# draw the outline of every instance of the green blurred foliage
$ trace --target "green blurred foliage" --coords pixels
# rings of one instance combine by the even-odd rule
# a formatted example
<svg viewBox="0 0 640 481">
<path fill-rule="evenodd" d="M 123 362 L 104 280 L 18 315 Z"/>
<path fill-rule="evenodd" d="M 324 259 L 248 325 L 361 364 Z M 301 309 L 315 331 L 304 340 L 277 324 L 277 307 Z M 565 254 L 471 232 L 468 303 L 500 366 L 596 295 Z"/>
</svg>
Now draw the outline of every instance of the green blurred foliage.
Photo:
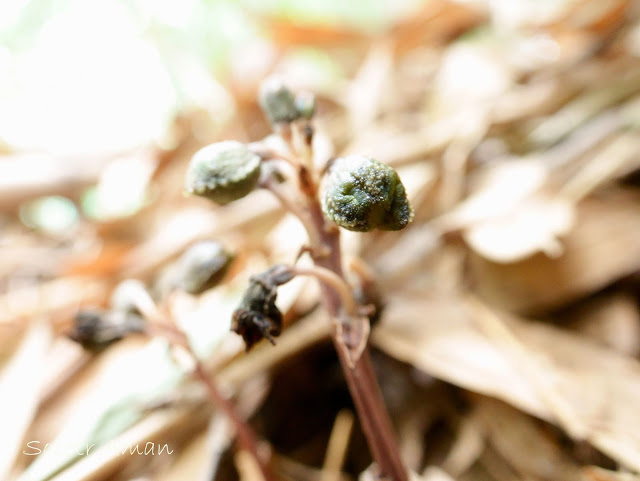
<svg viewBox="0 0 640 481">
<path fill-rule="evenodd" d="M 348 0 L 187 0 L 183 1 L 119 0 L 120 4 L 125 7 L 141 32 L 151 36 L 160 45 L 170 45 L 176 49 L 185 48 L 213 65 L 225 64 L 233 46 L 261 35 L 255 21 L 255 16 L 267 16 L 286 19 L 298 23 L 333 25 L 369 32 L 380 31 L 395 19 L 423 4 L 427 0 Z M 81 3 L 94 2 L 99 3 L 105 0 L 16 0 L 0 4 L 0 43 L 13 51 L 27 49 L 37 41 L 38 35 L 47 22 L 57 15 L 75 9 Z"/>
</svg>

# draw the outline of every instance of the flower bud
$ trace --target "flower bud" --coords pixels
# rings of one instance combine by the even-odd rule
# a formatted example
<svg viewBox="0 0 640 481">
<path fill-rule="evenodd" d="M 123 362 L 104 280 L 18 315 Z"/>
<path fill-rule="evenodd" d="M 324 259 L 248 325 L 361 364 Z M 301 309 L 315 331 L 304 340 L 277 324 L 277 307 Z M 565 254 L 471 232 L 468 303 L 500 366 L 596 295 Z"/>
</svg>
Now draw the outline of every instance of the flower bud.
<svg viewBox="0 0 640 481">
<path fill-rule="evenodd" d="M 68 337 L 77 342 L 89 351 L 98 352 L 107 347 L 131 333 L 139 332 L 143 332 L 145 328 L 145 324 L 143 319 L 137 315 L 115 310 L 107 311 L 99 309 L 87 309 L 78 313 L 75 318 L 75 323 Z"/>
<path fill-rule="evenodd" d="M 234 312 L 232 318 L 231 330 L 243 338 L 247 351 L 251 349 L 253 345 L 265 338 L 275 345 L 275 338 L 280 335 L 282 328 L 282 314 L 275 304 L 278 286 L 285 284 L 293 278 L 294 274 L 288 266 L 282 265 L 275 265 L 262 273 L 252 276 L 239 306 Z"/>
<path fill-rule="evenodd" d="M 281 123 L 288 123 L 296 120 L 299 116 L 294 95 L 288 87 L 277 77 L 269 77 L 260 85 L 259 100 L 260 106 L 267 117 L 272 124 Z"/>
<path fill-rule="evenodd" d="M 401 230 L 413 219 L 413 211 L 407 198 L 405 189 L 396 171 L 386 164 L 362 155 L 351 155 L 346 157 L 336 159 L 330 168 L 323 182 L 322 189 L 322 207 L 325 214 L 339 226 L 353 231 L 366 232 L 374 229 L 387 230 Z"/>
<path fill-rule="evenodd" d="M 203 196 L 219 204 L 223 205 L 245 196 L 256 187 L 260 174 L 261 158 L 251 151 L 242 143 L 235 141 L 222 141 L 207 146 L 199 150 L 193 157 L 187 170 L 185 187 L 188 194 Z"/>
<path fill-rule="evenodd" d="M 299 116 L 309 121 L 313 116 L 315 112 L 316 105 L 315 96 L 309 92 L 299 92 L 295 97 L 295 105 Z"/>
<path fill-rule="evenodd" d="M 226 251 L 220 243 L 210 240 L 204 240 L 196 243 L 189 247 L 181 256 L 173 267 L 171 278 L 171 285 L 192 294 L 199 294 L 213 287 L 221 281 L 229 266 L 233 258 L 232 254 Z"/>
</svg>

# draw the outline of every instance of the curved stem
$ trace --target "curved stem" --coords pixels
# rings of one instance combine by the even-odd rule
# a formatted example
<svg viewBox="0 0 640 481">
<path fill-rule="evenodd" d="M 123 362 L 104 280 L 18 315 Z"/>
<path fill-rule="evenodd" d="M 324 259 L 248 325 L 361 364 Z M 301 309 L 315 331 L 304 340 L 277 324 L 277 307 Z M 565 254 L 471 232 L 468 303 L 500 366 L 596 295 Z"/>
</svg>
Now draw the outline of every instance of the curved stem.
<svg viewBox="0 0 640 481">
<path fill-rule="evenodd" d="M 387 477 L 394 481 L 407 481 L 407 473 L 402 461 L 392 425 L 383 400 L 371 362 L 368 346 L 367 345 L 358 360 L 353 364 L 346 354 L 347 350 L 343 349 L 345 342 L 335 328 L 332 338 L 364 432 L 373 457 L 377 464 L 382 478 Z M 324 229 L 324 217 L 317 201 L 311 205 L 311 214 L 323 242 L 330 250 L 330 256 L 315 257 L 314 261 L 317 265 L 332 271 L 338 276 L 342 275 L 341 255 L 338 229 Z M 324 304 L 330 315 L 337 317 L 341 307 L 341 300 L 334 290 L 323 284 Z"/>
<path fill-rule="evenodd" d="M 340 297 L 343 306 L 347 314 L 351 316 L 357 315 L 357 311 L 358 305 L 352 294 L 351 289 L 344 279 L 331 270 L 320 266 L 304 267 L 293 266 L 291 269 L 295 275 L 303 275 L 315 277 L 323 283 L 331 287 Z"/>
<path fill-rule="evenodd" d="M 338 325 L 334 325 L 332 337 L 350 392 L 357 410 L 361 425 L 373 457 L 377 464 L 382 478 L 387 477 L 393 481 L 408 481 L 407 472 L 402 461 L 392 424 L 386 409 L 371 362 L 368 346 L 367 345 L 355 363 L 347 355 L 348 350 L 344 346 L 349 343 L 339 332 L 346 333 L 347 329 L 338 330 Z M 344 285 L 339 234 L 339 228 L 327 228 L 320 204 L 315 197 L 308 196 L 307 208 L 311 223 L 304 223 L 310 239 L 316 239 L 317 244 L 312 244 L 311 254 L 315 264 L 324 274 L 327 270 L 333 273 L 331 279 L 339 278 Z M 335 289 L 330 283 L 322 283 L 323 301 L 328 312 L 333 318 L 338 319 L 340 311 L 343 307 L 343 297 L 340 293 L 342 288 Z"/>
<path fill-rule="evenodd" d="M 300 168 L 298 172 L 301 191 L 306 200 L 302 208 L 284 195 L 272 179 L 264 186 L 274 193 L 286 209 L 295 214 L 306 228 L 311 245 L 311 255 L 317 268 L 304 270 L 300 267 L 297 273 L 307 273 L 320 278 L 324 304 L 329 314 L 343 324 L 334 323 L 332 338 L 367 441 L 373 457 L 377 464 L 380 477 L 394 481 L 408 481 L 407 472 L 402 461 L 392 424 L 386 409 L 371 361 L 368 347 L 365 343 L 364 349 L 355 361 L 349 358 L 348 340 L 346 336 L 349 320 L 339 316 L 342 309 L 346 309 L 352 315 L 358 308 L 343 277 L 339 230 L 335 226 L 327 227 L 317 196 L 317 175 L 312 169 Z M 291 146 L 291 130 L 281 132 L 285 141 Z"/>
<path fill-rule="evenodd" d="M 312 145 L 311 145 L 313 137 L 313 128 L 308 121 L 302 122 L 297 121 L 292 126 L 292 143 L 293 147 L 301 159 L 303 165 L 304 165 L 310 170 L 312 170 L 314 162 Z M 306 133 L 306 129 L 310 129 L 309 134 Z"/>
<path fill-rule="evenodd" d="M 193 362 L 193 375 L 205 386 L 209 398 L 213 404 L 223 412 L 233 425 L 236 433 L 238 445 L 255 459 L 265 481 L 278 481 L 276 477 L 264 456 L 260 453 L 258 439 L 251 427 L 242 419 L 230 401 L 221 391 L 207 371 L 193 349 L 186 334 L 176 324 L 171 316 L 167 316 L 169 321 L 164 319 L 160 310 L 150 296 L 143 298 L 136 303 L 144 307 L 141 311 L 149 323 L 148 334 L 158 334 L 163 336 L 172 344 L 184 348 Z"/>
<path fill-rule="evenodd" d="M 307 232 L 311 246 L 321 246 L 322 242 L 309 214 L 299 206 L 301 205 L 297 203 L 287 195 L 278 183 L 270 176 L 260 182 L 261 187 L 270 191 L 278 200 L 284 208 L 296 216 L 304 226 Z"/>
<path fill-rule="evenodd" d="M 288 155 L 281 152 L 269 152 L 266 156 L 262 157 L 263 162 L 276 161 L 280 160 L 285 162 L 296 170 L 300 167 L 296 160 L 292 157 Z"/>
<path fill-rule="evenodd" d="M 276 481 L 277 479 L 268 464 L 260 453 L 258 440 L 254 432 L 246 422 L 241 418 L 232 404 L 220 391 L 218 387 L 206 371 L 202 363 L 195 357 L 194 375 L 205 385 L 210 399 L 214 402 L 217 407 L 221 409 L 232 423 L 235 429 L 239 446 L 253 457 L 259 468 L 265 481 Z"/>
<path fill-rule="evenodd" d="M 294 157 L 288 153 L 283 152 L 275 150 L 267 145 L 263 142 L 253 142 L 247 146 L 255 153 L 260 156 L 263 161 L 267 161 L 282 160 L 286 162 L 292 166 L 296 171 L 299 166 L 298 160 Z M 290 147 L 289 143 L 288 145 L 289 149 Z"/>
</svg>

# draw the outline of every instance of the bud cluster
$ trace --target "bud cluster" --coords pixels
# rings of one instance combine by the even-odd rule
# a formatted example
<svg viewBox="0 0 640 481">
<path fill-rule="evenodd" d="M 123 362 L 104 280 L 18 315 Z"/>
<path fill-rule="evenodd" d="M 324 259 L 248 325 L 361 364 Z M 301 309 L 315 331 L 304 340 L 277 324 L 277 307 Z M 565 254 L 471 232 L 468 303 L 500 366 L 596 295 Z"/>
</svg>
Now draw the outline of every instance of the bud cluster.
<svg viewBox="0 0 640 481">
<path fill-rule="evenodd" d="M 339 226 L 352 231 L 365 232 L 376 229 L 390 231 L 403 229 L 413 220 L 413 211 L 398 173 L 391 167 L 375 159 L 360 155 L 350 155 L 335 160 L 324 174 L 318 189 L 314 175 L 309 173 L 309 164 L 300 163 L 297 167 L 301 186 L 308 182 L 314 183 L 313 188 L 301 189 L 301 193 L 313 197 L 319 191 L 319 202 L 325 216 Z M 275 169 L 263 169 L 262 164 L 268 160 L 277 159 L 279 149 L 271 149 L 269 142 L 247 145 L 234 141 L 222 141 L 205 147 L 196 153 L 192 159 L 186 175 L 186 192 L 202 196 L 223 205 L 245 196 L 258 186 L 260 178 L 274 175 Z M 313 130 L 309 122 L 315 114 L 315 99 L 313 95 L 303 92 L 295 94 L 276 76 L 264 81 L 259 93 L 259 104 L 279 137 L 294 156 L 296 152 L 295 142 L 291 143 L 292 132 L 302 132 L 310 147 Z M 281 333 L 282 315 L 275 305 L 276 289 L 281 280 L 268 271 L 262 275 L 253 277 L 239 308 L 234 312 L 232 329 L 243 337 L 248 349 L 264 337 L 272 342 Z M 223 269 L 220 265 L 204 266 L 202 270 L 191 274 L 190 278 L 195 279 L 194 286 L 188 283 L 181 286 L 186 291 L 197 292 L 213 274 L 209 270 Z M 181 259 L 183 270 L 190 270 L 190 263 L 202 253 L 194 252 L 192 257 Z M 289 164 L 297 165 L 288 156 Z M 219 259 L 225 259 L 221 251 Z"/>
</svg>

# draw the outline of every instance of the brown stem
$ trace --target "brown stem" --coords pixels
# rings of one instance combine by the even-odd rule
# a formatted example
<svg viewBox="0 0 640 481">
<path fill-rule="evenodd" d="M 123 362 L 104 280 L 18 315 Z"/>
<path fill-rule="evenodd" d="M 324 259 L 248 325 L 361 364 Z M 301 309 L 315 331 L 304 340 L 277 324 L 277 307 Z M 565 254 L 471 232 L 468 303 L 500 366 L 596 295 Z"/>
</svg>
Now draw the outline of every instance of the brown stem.
<svg viewBox="0 0 640 481">
<path fill-rule="evenodd" d="M 328 312 L 335 319 L 332 337 L 339 359 L 365 435 L 373 457 L 377 464 L 380 476 L 391 481 L 407 481 L 407 472 L 402 462 L 392 424 L 388 415 L 372 365 L 367 344 L 357 357 L 350 356 L 348 333 L 350 320 L 340 315 L 342 309 L 350 306 L 344 304 L 344 293 L 330 282 L 321 282 L 323 301 Z M 300 191 L 307 200 L 302 210 L 296 205 L 292 210 L 301 220 L 308 232 L 311 247 L 310 251 L 315 265 L 334 273 L 337 278 L 344 281 L 340 246 L 339 229 L 334 225 L 327 225 L 318 200 L 318 183 L 312 164 L 311 135 L 303 152 L 297 151 L 293 139 L 291 128 L 276 131 L 288 145 L 291 152 L 304 158 L 298 170 Z M 272 189 L 282 202 L 285 208 L 291 208 L 288 201 Z M 356 309 L 349 308 L 349 315 Z"/>
<path fill-rule="evenodd" d="M 180 346 L 185 349 L 194 363 L 193 374 L 205 387 L 209 398 L 214 406 L 221 409 L 234 426 L 238 445 L 252 456 L 259 468 L 265 481 L 278 481 L 264 455 L 260 453 L 259 444 L 257 437 L 251 428 L 239 415 L 231 402 L 224 396 L 195 353 L 185 333 L 170 318 L 170 322 L 164 321 L 159 311 L 155 306 L 147 312 L 149 325 L 148 330 L 150 334 L 159 334 L 166 338 L 173 345 Z"/>
<path fill-rule="evenodd" d="M 241 449 L 249 453 L 255 460 L 265 480 L 266 481 L 276 481 L 277 479 L 263 455 L 261 455 L 257 438 L 254 432 L 244 420 L 240 418 L 236 410 L 229 400 L 221 393 L 216 385 L 206 371 L 202 363 L 195 357 L 195 366 L 193 372 L 196 377 L 205 385 L 210 398 L 218 408 L 222 410 L 234 426 L 238 443 Z"/>
<path fill-rule="evenodd" d="M 270 191 L 287 210 L 296 216 L 305 228 L 309 236 L 309 242 L 315 246 L 320 245 L 321 241 L 318 236 L 314 225 L 308 214 L 295 200 L 290 198 L 273 178 L 268 177 L 261 181 L 261 187 Z"/>
<path fill-rule="evenodd" d="M 407 473 L 401 459 L 394 431 L 389 417 L 372 367 L 368 345 L 355 363 L 350 362 L 342 346 L 346 341 L 340 338 L 338 331 L 334 329 L 332 336 L 350 392 L 354 401 L 363 430 L 373 457 L 377 464 L 381 477 L 397 481 L 407 481 Z M 343 278 L 339 237 L 339 230 L 334 226 L 327 228 L 321 208 L 317 199 L 310 199 L 310 213 L 322 243 L 328 248 L 328 255 L 314 257 L 314 264 L 330 270 Z M 338 318 L 341 306 L 341 299 L 337 292 L 327 285 L 322 284 L 324 304 L 331 316 Z"/>
<path fill-rule="evenodd" d="M 344 279 L 331 270 L 326 268 L 316 265 L 312 267 L 301 267 L 295 266 L 290 269 L 295 275 L 299 275 L 316 277 L 320 282 L 329 286 L 339 295 L 343 306 L 348 315 L 357 315 L 357 303 L 353 296 L 349 286 Z"/>
</svg>

